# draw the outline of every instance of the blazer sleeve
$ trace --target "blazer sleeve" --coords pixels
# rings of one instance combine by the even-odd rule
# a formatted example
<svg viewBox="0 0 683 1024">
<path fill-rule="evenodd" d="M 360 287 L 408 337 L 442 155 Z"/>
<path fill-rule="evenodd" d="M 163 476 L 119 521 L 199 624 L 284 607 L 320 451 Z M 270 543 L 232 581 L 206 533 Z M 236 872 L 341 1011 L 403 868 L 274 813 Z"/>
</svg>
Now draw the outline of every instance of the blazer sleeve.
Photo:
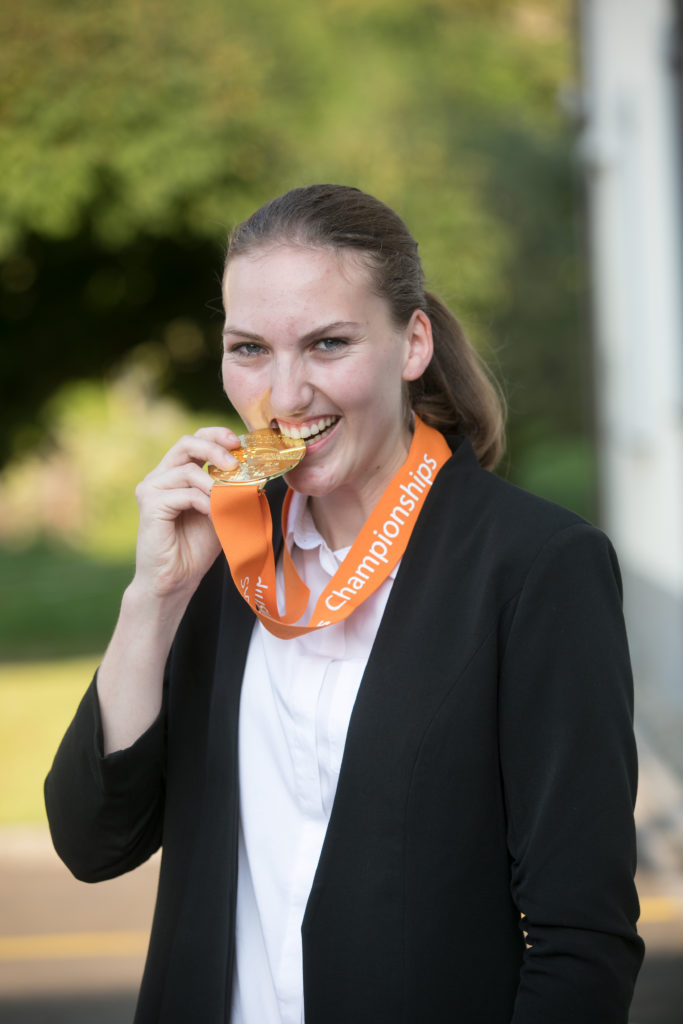
<svg viewBox="0 0 683 1024">
<path fill-rule="evenodd" d="M 636 854 L 633 812 L 637 769 L 632 723 L 633 687 L 621 606 L 621 583 L 616 557 L 608 539 L 597 529 L 581 521 L 556 532 L 535 558 L 517 598 L 508 610 L 507 634 L 500 678 L 500 721 L 501 765 L 505 790 L 512 893 L 522 915 L 527 944 L 512 1024 L 625 1024 L 644 947 L 636 932 L 638 905 L 634 884 Z"/>
<path fill-rule="evenodd" d="M 160 846 L 163 818 L 165 787 L 165 716 L 163 711 L 145 733 L 129 748 L 104 756 L 96 676 L 84 697 L 60 745 L 45 783 L 45 802 L 53 843 L 58 854 L 74 875 L 82 881 L 93 882 L 117 876 L 136 867 L 147 859 Z"/>
</svg>

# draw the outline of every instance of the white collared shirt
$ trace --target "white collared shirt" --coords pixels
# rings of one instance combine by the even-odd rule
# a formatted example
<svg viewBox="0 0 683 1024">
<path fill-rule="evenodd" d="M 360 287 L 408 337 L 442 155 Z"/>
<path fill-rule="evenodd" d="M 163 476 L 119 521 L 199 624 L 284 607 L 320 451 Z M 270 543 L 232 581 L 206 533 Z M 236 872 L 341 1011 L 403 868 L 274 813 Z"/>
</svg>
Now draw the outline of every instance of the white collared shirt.
<svg viewBox="0 0 683 1024">
<path fill-rule="evenodd" d="M 239 724 L 240 818 L 235 962 L 231 1024 L 300 1024 L 304 1021 L 301 925 L 333 805 L 349 721 L 365 666 L 395 577 L 397 566 L 374 594 L 344 621 L 290 640 L 277 639 L 258 622 L 253 631 L 243 679 Z M 305 497 L 294 493 L 290 509 L 287 538 L 297 570 L 311 591 L 308 616 L 317 598 L 336 571 L 349 549 L 332 552 L 316 529 Z M 281 570 L 278 566 L 278 598 L 282 590 Z"/>
</svg>

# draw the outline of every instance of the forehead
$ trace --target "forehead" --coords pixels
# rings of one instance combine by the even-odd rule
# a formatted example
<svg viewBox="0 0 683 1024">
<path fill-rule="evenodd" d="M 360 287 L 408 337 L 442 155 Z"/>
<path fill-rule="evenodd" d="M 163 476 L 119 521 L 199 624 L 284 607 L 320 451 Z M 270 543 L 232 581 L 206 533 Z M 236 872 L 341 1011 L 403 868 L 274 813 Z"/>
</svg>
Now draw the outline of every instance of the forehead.
<svg viewBox="0 0 683 1024">
<path fill-rule="evenodd" d="M 351 300 L 370 299 L 373 295 L 371 274 L 361 255 L 351 250 L 284 244 L 263 246 L 251 253 L 234 257 L 227 265 L 223 281 L 223 292 L 226 305 L 261 303 L 270 303 L 278 299 L 321 299 L 327 296 L 336 300 L 345 297 Z"/>
</svg>

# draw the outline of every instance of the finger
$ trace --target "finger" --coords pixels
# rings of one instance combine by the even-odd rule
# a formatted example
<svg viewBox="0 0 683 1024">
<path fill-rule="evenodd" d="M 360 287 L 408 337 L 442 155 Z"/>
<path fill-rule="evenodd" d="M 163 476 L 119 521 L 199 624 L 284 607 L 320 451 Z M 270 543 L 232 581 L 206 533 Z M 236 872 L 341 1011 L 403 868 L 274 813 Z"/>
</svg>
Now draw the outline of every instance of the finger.
<svg viewBox="0 0 683 1024">
<path fill-rule="evenodd" d="M 202 493 L 209 500 L 213 481 L 201 468 L 193 463 L 187 463 L 183 466 L 173 468 L 147 476 L 136 488 L 135 493 L 141 515 L 154 515 L 156 509 L 168 508 L 169 495 L 174 495 L 183 491 Z M 173 508 L 177 510 L 177 499 L 173 498 Z"/>
<path fill-rule="evenodd" d="M 200 428 L 195 432 L 195 436 L 202 437 L 222 445 L 227 448 L 234 448 L 239 446 L 241 442 L 239 436 L 232 429 L 225 427 L 217 427 L 213 426 Z"/>
<path fill-rule="evenodd" d="M 202 491 L 208 495 L 210 493 L 213 481 L 211 477 L 200 466 L 193 462 L 188 462 L 183 465 L 174 467 L 158 472 L 146 479 L 143 483 L 143 493 L 157 496 L 162 491 L 186 487 L 193 487 Z"/>
<path fill-rule="evenodd" d="M 157 469 L 162 471 L 172 467 L 182 465 L 190 461 L 200 466 L 209 461 L 221 468 L 230 469 L 235 467 L 236 461 L 229 450 L 239 447 L 239 440 L 233 432 L 220 428 L 216 429 L 221 429 L 222 439 L 221 443 L 209 437 L 197 434 L 182 436 L 162 459 Z"/>
<path fill-rule="evenodd" d="M 210 496 L 197 488 L 182 487 L 171 490 L 164 490 L 163 495 L 163 502 L 158 504 L 152 513 L 153 518 L 166 521 L 177 519 L 183 512 L 195 511 L 209 517 L 210 512 Z"/>
</svg>

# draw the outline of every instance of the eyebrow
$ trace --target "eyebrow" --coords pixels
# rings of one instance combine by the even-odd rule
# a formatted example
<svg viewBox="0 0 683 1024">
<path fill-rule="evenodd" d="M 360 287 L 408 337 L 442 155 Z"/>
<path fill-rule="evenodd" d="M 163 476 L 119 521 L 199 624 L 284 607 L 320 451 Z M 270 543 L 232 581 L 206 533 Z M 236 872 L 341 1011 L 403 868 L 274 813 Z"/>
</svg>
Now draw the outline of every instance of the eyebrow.
<svg viewBox="0 0 683 1024">
<path fill-rule="evenodd" d="M 339 332 L 362 328 L 359 323 L 351 321 L 335 321 L 316 328 L 303 335 L 299 340 L 305 342 L 331 336 Z M 266 340 L 259 334 L 231 325 L 226 325 L 223 331 L 223 337 L 230 335 L 258 342 L 262 342 Z"/>
</svg>

